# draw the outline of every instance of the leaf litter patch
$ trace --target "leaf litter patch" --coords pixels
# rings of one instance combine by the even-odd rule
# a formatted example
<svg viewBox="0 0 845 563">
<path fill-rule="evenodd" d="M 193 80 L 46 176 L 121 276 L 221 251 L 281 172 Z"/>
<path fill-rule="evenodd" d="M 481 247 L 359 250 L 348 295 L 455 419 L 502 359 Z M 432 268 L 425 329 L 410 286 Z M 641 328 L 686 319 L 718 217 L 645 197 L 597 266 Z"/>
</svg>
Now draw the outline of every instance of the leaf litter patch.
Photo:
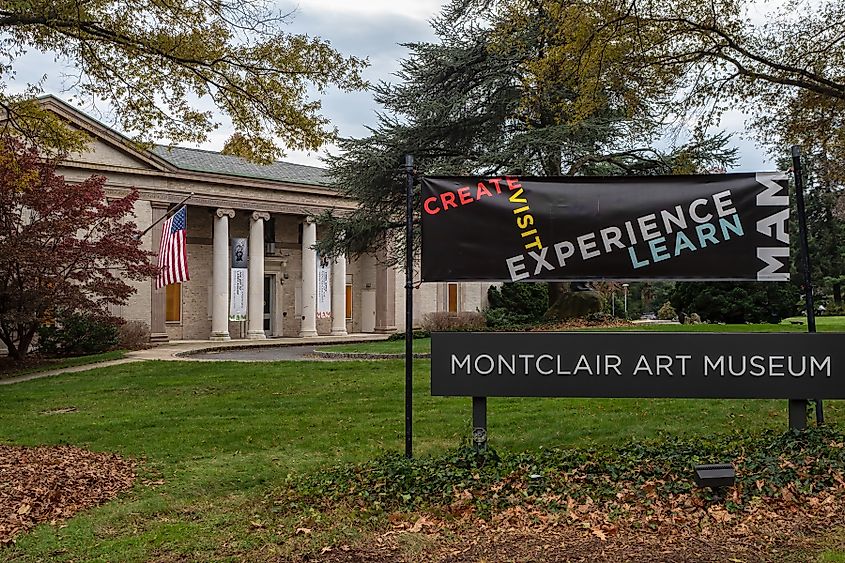
<svg viewBox="0 0 845 563">
<path fill-rule="evenodd" d="M 595 562 L 636 561 L 732 561 L 736 562 L 799 561 L 826 547 L 832 533 L 842 529 L 845 506 L 845 434 L 834 426 L 794 433 L 690 439 L 671 438 L 623 446 L 608 451 L 552 450 L 514 454 L 476 456 L 466 450 L 410 461 L 392 455 L 364 464 L 342 467 L 294 485 L 275 504 L 305 511 L 297 526 L 313 528 L 313 539 L 330 537 L 331 514 L 338 508 L 347 514 L 358 512 L 362 523 L 380 513 L 383 524 L 350 542 L 302 545 L 303 559 L 334 563 L 358 561 L 376 562 L 551 561 Z M 692 483 L 692 464 L 715 460 L 732 460 L 738 469 L 737 485 L 717 495 Z"/>
<path fill-rule="evenodd" d="M 135 478 L 134 463 L 112 453 L 94 452 L 73 446 L 50 446 L 28 447 L 0 445 L 0 545 L 14 542 L 15 536 L 45 522 L 56 524 L 82 510 L 103 504 L 132 487 Z"/>
</svg>

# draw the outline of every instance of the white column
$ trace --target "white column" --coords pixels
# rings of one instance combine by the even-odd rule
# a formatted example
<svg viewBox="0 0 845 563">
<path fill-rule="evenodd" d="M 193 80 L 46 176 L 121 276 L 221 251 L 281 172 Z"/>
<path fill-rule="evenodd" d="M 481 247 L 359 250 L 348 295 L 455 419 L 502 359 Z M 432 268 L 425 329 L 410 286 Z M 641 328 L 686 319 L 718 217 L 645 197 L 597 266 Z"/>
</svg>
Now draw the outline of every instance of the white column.
<svg viewBox="0 0 845 563">
<path fill-rule="evenodd" d="M 230 341 L 228 327 L 229 269 L 229 228 L 228 219 L 234 217 L 235 213 L 233 209 L 217 209 L 214 219 L 213 234 L 213 257 L 212 288 L 213 292 L 212 311 L 212 327 L 210 339 L 217 341 Z"/>
<path fill-rule="evenodd" d="M 347 335 L 346 326 L 346 259 L 344 255 L 339 255 L 332 264 L 331 279 L 331 291 L 332 325 L 331 334 L 335 336 L 343 336 Z"/>
<path fill-rule="evenodd" d="M 318 335 L 316 328 L 316 251 L 312 248 L 316 243 L 316 224 L 309 218 L 303 222 L 302 255 L 302 315 L 300 337 L 313 337 Z"/>
<path fill-rule="evenodd" d="M 264 221 L 269 220 L 269 213 L 263 212 L 253 212 L 251 218 L 249 238 L 248 271 L 248 326 L 247 339 L 266 339 L 263 327 L 264 309 L 263 305 L 264 293 Z"/>
<path fill-rule="evenodd" d="M 381 250 L 376 258 L 376 320 L 375 333 L 391 333 L 396 331 L 395 316 L 396 295 L 395 294 L 395 278 L 396 276 L 394 268 L 386 266 L 386 256 L 384 250 Z"/>
<path fill-rule="evenodd" d="M 164 288 L 156 289 L 156 278 L 150 280 L 151 288 L 150 342 L 167 342 L 169 339 L 166 327 L 166 291 Z M 168 203 L 151 201 L 150 204 L 153 224 L 162 219 L 168 211 Z M 151 229 L 152 249 L 157 252 L 159 247 L 161 236 L 161 227 Z"/>
</svg>

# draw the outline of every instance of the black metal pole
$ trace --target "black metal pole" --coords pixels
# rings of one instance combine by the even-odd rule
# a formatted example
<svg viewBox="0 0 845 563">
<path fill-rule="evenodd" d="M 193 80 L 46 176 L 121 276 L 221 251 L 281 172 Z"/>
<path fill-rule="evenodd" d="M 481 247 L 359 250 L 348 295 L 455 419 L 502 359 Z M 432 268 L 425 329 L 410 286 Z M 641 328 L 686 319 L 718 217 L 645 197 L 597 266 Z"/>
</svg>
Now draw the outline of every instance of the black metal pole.
<svg viewBox="0 0 845 563">
<path fill-rule="evenodd" d="M 805 291 L 805 301 L 808 333 L 816 333 L 815 313 L 813 297 L 813 289 L 806 220 L 806 214 L 804 196 L 803 177 L 799 145 L 793 145 L 791 150 L 796 193 L 796 204 L 799 228 L 799 239 L 801 255 L 801 265 L 803 272 Z M 817 425 L 823 423 L 823 406 L 820 399 L 815 399 Z"/>
<path fill-rule="evenodd" d="M 412 441 L 412 427 L 413 369 L 413 243 L 414 239 L 413 230 L 413 190 L 414 176 L 412 155 L 405 155 L 406 187 L 406 278 L 405 353 L 405 457 L 411 459 L 413 454 Z"/>
<path fill-rule="evenodd" d="M 169 217 L 174 213 L 180 209 L 180 207 L 192 197 L 194 196 L 194 192 L 191 193 L 159 219 L 153 223 L 138 235 L 137 238 L 141 238 L 142 237 L 160 222 L 167 219 Z"/>
<path fill-rule="evenodd" d="M 488 441 L 487 422 L 487 397 L 472 397 L 473 443 L 476 452 L 481 452 L 486 450 Z"/>
</svg>

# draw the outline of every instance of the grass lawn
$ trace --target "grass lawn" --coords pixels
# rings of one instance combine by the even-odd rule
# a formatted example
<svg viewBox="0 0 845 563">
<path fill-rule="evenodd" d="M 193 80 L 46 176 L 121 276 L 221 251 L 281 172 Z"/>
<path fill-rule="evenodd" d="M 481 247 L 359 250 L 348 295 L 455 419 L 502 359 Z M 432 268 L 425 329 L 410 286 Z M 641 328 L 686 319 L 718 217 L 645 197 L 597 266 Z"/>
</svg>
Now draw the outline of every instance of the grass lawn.
<svg viewBox="0 0 845 563">
<path fill-rule="evenodd" d="M 794 317 L 785 320 L 780 324 L 740 324 L 718 325 L 708 324 L 690 325 L 668 324 L 653 324 L 633 325 L 612 330 L 654 331 L 661 332 L 806 332 L 806 319 L 802 317 Z M 321 350 L 327 351 L 369 353 L 404 353 L 405 347 L 404 339 L 392 341 L 367 342 L 323 347 Z M 845 332 L 845 315 L 836 317 L 817 317 L 817 331 L 822 332 Z M 430 352 L 431 345 L 429 337 L 414 340 L 414 352 Z M 583 329 L 587 330 L 609 330 L 607 329 Z"/>
<path fill-rule="evenodd" d="M 24 367 L 17 367 L 10 359 L 4 358 L 2 364 L 0 364 L 0 378 L 16 377 L 22 375 L 90 364 L 119 359 L 123 358 L 126 354 L 126 350 L 115 350 L 97 354 L 67 358 L 35 360 L 24 364 Z"/>
<path fill-rule="evenodd" d="M 404 354 L 405 348 L 405 340 L 383 340 L 385 341 L 366 342 L 327 346 L 319 348 L 320 351 L 333 352 L 367 353 Z M 418 338 L 414 340 L 414 353 L 430 353 L 430 338 Z"/>
<path fill-rule="evenodd" d="M 819 316 L 815 318 L 818 331 L 825 332 L 845 332 L 845 316 Z M 800 323 L 806 329 L 806 316 L 800 316 L 798 317 L 792 317 L 784 320 L 781 324 L 793 324 Z"/>
<path fill-rule="evenodd" d="M 200 560 L 254 557 L 270 547 L 285 552 L 284 536 L 291 536 L 298 523 L 277 512 L 274 494 L 290 474 L 318 471 L 329 464 L 366 460 L 386 451 L 403 451 L 403 363 L 391 360 L 375 362 L 294 362 L 256 363 L 145 362 L 95 369 L 0 388 L 0 442 L 27 445 L 68 443 L 139 459 L 139 483 L 132 492 L 104 506 L 76 516 L 60 527 L 45 525 L 18 537 L 16 545 L 0 548 L 0 560 Z M 496 448 L 516 451 L 544 447 L 610 447 L 621 442 L 665 434 L 712 435 L 738 430 L 786 429 L 786 401 L 582 399 L 489 399 L 490 442 Z M 471 399 L 429 396 L 429 362 L 421 359 L 414 364 L 415 454 L 424 455 L 456 446 L 469 433 Z M 826 418 L 835 425 L 845 421 L 845 402 L 827 401 Z M 837 561 L 838 552 L 830 551 L 824 560 Z M 75 406 L 75 412 L 52 413 Z"/>
</svg>

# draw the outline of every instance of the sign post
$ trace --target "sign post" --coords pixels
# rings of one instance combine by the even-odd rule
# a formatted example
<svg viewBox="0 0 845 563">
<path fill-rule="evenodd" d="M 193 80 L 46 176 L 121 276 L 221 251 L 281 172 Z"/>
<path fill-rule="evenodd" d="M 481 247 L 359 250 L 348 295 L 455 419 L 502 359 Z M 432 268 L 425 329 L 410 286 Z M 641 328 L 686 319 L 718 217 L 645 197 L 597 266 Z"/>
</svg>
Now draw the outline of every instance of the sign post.
<svg viewBox="0 0 845 563">
<path fill-rule="evenodd" d="M 800 156 L 800 148 L 797 144 L 791 147 L 796 193 L 796 207 L 798 218 L 801 255 L 801 264 L 804 281 L 806 314 L 808 333 L 816 333 L 816 328 L 812 278 L 807 233 L 802 167 Z M 807 400 L 795 400 L 794 405 L 790 402 L 790 428 L 802 429 L 806 428 L 806 414 Z M 816 398 L 815 403 L 817 424 L 822 424 L 824 420 L 822 399 Z"/>
<path fill-rule="evenodd" d="M 412 407 L 413 393 L 413 236 L 413 198 L 414 168 L 412 155 L 405 155 L 404 165 L 406 176 L 406 281 L 405 354 L 405 457 L 411 459 L 413 454 L 412 433 L 413 411 Z"/>
</svg>

